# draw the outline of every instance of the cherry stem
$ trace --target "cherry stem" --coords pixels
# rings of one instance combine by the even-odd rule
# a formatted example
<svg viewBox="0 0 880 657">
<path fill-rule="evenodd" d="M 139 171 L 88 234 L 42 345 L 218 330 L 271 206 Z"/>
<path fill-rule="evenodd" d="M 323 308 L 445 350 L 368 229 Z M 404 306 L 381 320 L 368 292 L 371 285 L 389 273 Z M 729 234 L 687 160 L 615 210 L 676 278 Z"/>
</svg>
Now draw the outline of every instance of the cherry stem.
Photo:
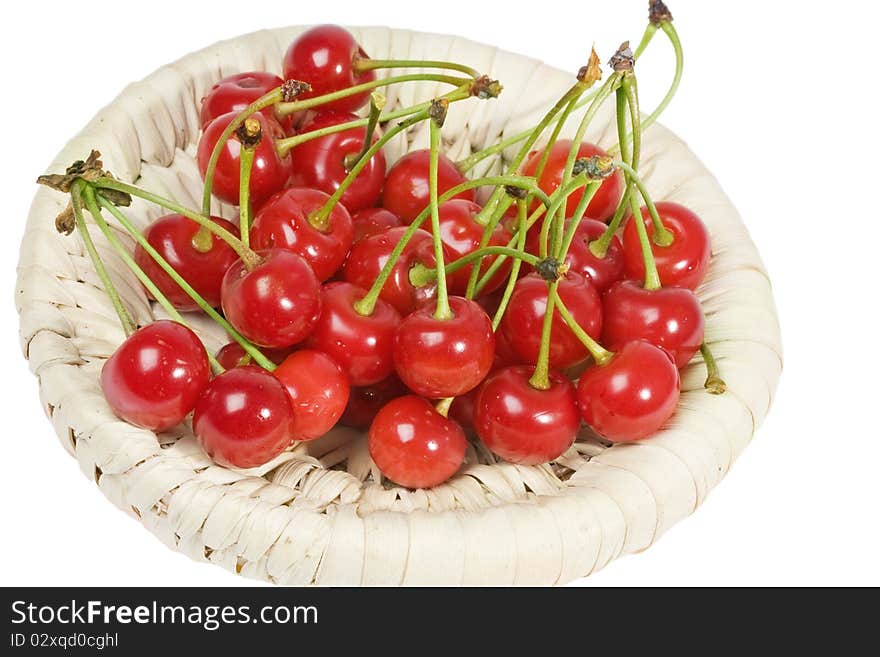
<svg viewBox="0 0 880 657">
<path fill-rule="evenodd" d="M 597 365 L 602 366 L 606 365 L 615 354 L 603 347 L 587 333 L 583 329 L 576 321 L 559 296 L 557 291 L 556 298 L 556 309 L 567 325 L 578 338 L 590 353 Z"/>
<path fill-rule="evenodd" d="M 376 128 L 383 108 L 386 102 L 386 98 L 381 94 L 375 92 L 370 95 L 370 110 L 363 141 L 363 145 L 361 149 L 358 153 L 348 153 L 343 160 L 344 168 L 348 173 L 359 162 L 363 159 L 372 144 Z"/>
<path fill-rule="evenodd" d="M 498 224 L 514 199 L 508 193 L 505 198 L 500 201 L 495 210 L 484 226 L 479 245 L 480 249 L 487 247 Z M 471 269 L 466 290 L 466 298 L 473 299 L 476 293 L 476 289 L 482 265 L 482 259 L 479 259 L 475 266 Z M 479 220 L 481 212 L 475 216 L 475 222 L 479 224 Z"/>
<path fill-rule="evenodd" d="M 614 164 L 624 171 L 643 199 L 651 217 L 655 233 L 653 241 L 656 245 L 665 247 L 671 245 L 674 241 L 674 234 L 665 227 L 654 202 L 647 189 L 642 179 L 634 169 L 624 162 L 616 161 Z"/>
<path fill-rule="evenodd" d="M 480 77 L 480 73 L 469 66 L 453 62 L 433 60 L 410 60 L 382 59 L 373 59 L 366 57 L 356 56 L 353 62 L 353 69 L 356 74 L 379 69 L 410 68 L 429 68 L 458 71 L 474 78 Z"/>
<path fill-rule="evenodd" d="M 562 238 L 559 242 L 556 257 L 557 261 L 564 262 L 573 241 L 579 225 L 584 215 L 589 204 L 597 193 L 603 181 L 591 181 L 587 186 L 582 197 L 577 206 L 570 220 L 567 228 Z"/>
<path fill-rule="evenodd" d="M 539 253 L 541 257 L 546 257 L 550 251 L 548 242 L 551 227 L 553 224 L 553 219 L 560 208 L 567 204 L 568 197 L 576 190 L 586 185 L 590 180 L 586 174 L 581 174 L 572 179 L 564 186 L 560 186 L 551 196 L 552 202 L 544 217 L 540 232 L 539 247 Z"/>
<path fill-rule="evenodd" d="M 86 225 L 82 211 L 83 190 L 88 188 L 88 184 L 83 181 L 76 181 L 71 187 L 71 205 L 74 215 L 77 230 L 84 244 L 98 276 L 101 281 L 121 324 L 126 337 L 131 335 L 137 327 L 110 277 L 93 241 Z"/>
<path fill-rule="evenodd" d="M 492 325 L 493 331 L 497 331 L 505 313 L 519 277 L 519 273 L 523 258 L 521 256 L 532 255 L 526 253 L 525 249 L 527 233 L 526 223 L 527 219 L 528 203 L 524 198 L 517 200 L 517 209 L 518 213 L 517 222 L 519 228 L 516 238 L 516 250 L 519 254 L 513 262 L 510 274 L 504 291 L 498 307 L 492 321 Z"/>
<path fill-rule="evenodd" d="M 549 377 L 549 355 L 552 332 L 552 320 L 556 302 L 558 298 L 558 281 L 547 281 L 547 300 L 537 361 L 534 372 L 529 382 L 535 389 L 547 390 L 551 387 Z"/>
<path fill-rule="evenodd" d="M 452 274 L 466 267 L 477 260 L 494 255 L 504 255 L 526 263 L 534 267 L 541 259 L 534 255 L 515 248 L 504 246 L 487 246 L 467 254 L 445 265 L 445 271 L 447 275 Z M 439 268 L 430 268 L 421 263 L 416 263 L 409 272 L 409 281 L 415 287 L 425 286 L 438 279 Z"/>
<path fill-rule="evenodd" d="M 239 206 L 240 212 L 239 221 L 241 241 L 245 248 L 249 248 L 249 234 L 251 221 L 250 216 L 251 212 L 250 193 L 249 189 L 251 174 L 255 151 L 253 147 L 248 147 L 243 144 L 240 154 L 240 175 L 239 198 Z"/>
<path fill-rule="evenodd" d="M 109 201 L 98 192 L 96 196 L 97 203 L 103 208 L 107 209 L 120 224 L 173 281 L 182 288 L 187 295 L 213 320 L 225 330 L 233 340 L 240 344 L 247 354 L 263 368 L 272 371 L 276 366 L 261 353 L 259 349 L 246 339 L 191 286 L 149 242 L 142 233 L 119 208 Z M 159 300 L 155 290 L 155 285 L 150 281 L 148 288 L 155 298 Z"/>
<path fill-rule="evenodd" d="M 445 418 L 447 417 L 451 406 L 455 399 L 455 397 L 448 397 L 438 401 L 435 405 L 435 409 L 439 414 Z"/>
<path fill-rule="evenodd" d="M 727 389 L 725 381 L 721 378 L 718 365 L 707 343 L 704 341 L 701 345 L 700 350 L 703 357 L 707 370 L 707 377 L 704 386 L 709 393 L 715 395 L 719 395 L 725 393 Z"/>
<path fill-rule="evenodd" d="M 446 276 L 445 260 L 440 225 L 438 195 L 438 176 L 441 127 L 445 121 L 448 103 L 437 100 L 432 108 L 430 123 L 429 180 L 429 193 L 432 234 L 437 273 L 437 301 L 434 317 L 439 320 L 448 320 L 454 317 L 449 305 Z"/>
<path fill-rule="evenodd" d="M 612 240 L 617 232 L 629 207 L 629 202 L 632 191 L 632 183 L 628 181 L 620 202 L 611 221 L 602 235 L 596 239 L 589 243 L 588 247 L 592 254 L 599 258 L 604 258 Z"/>
</svg>

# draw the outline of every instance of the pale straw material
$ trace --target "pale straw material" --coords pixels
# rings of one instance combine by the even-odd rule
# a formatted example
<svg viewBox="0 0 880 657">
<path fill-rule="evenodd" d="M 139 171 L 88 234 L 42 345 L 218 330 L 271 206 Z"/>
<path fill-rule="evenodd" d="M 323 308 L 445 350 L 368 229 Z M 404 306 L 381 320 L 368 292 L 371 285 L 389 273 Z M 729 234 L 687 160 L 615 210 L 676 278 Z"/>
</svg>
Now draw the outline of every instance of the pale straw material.
<svg viewBox="0 0 880 657">
<path fill-rule="evenodd" d="M 705 370 L 699 356 L 684 370 L 681 406 L 667 428 L 645 443 L 610 447 L 585 434 L 557 463 L 534 468 L 499 463 L 481 446 L 470 447 L 465 468 L 448 483 L 428 491 L 408 491 L 384 482 L 370 460 L 363 435 L 343 427 L 314 443 L 299 445 L 259 471 L 240 472 L 216 466 L 203 453 L 187 426 L 160 436 L 117 420 L 105 402 L 97 378 L 102 365 L 124 336 L 78 235 L 56 234 L 53 219 L 68 201 L 60 194 L 41 188 L 33 203 L 22 247 L 16 296 L 21 319 L 21 345 L 40 386 L 41 399 L 62 444 L 113 504 L 135 517 L 169 547 L 246 576 L 284 584 L 359 585 L 559 584 L 595 572 L 617 556 L 643 550 L 700 504 L 751 439 L 770 406 L 782 365 L 780 335 L 768 276 L 744 225 L 716 181 L 681 140 L 659 125 L 646 132 L 642 169 L 654 198 L 684 203 L 706 220 L 713 238 L 713 262 L 699 293 L 707 317 L 707 335 L 730 391 L 714 397 L 703 390 Z M 285 47 L 302 28 L 288 28 L 245 35 L 190 55 L 130 86 L 65 147 L 48 169 L 56 173 L 96 148 L 114 175 L 198 208 L 201 183 L 193 156 L 198 135 L 198 101 L 219 77 L 245 70 L 278 71 Z M 469 100 L 452 106 L 443 132 L 445 151 L 455 159 L 533 124 L 572 82 L 574 70 L 564 73 L 525 57 L 459 38 L 380 28 L 354 28 L 357 38 L 373 57 L 452 59 L 464 62 L 503 81 L 505 92 L 495 101 Z M 95 228 L 92 234 L 131 313 L 142 326 L 161 314 Z M 427 99 L 448 88 L 432 83 L 414 83 L 388 89 L 388 110 Z M 610 102 L 596 120 L 589 138 L 607 146 L 615 143 Z M 387 148 L 391 162 L 408 148 L 428 145 L 424 124 Z M 226 340 L 206 319 L 191 318 L 209 349 L 215 350 Z M 129 213 L 141 227 L 162 212 L 137 200 Z M 498 160 L 484 162 L 472 175 L 500 170 Z M 234 210 L 218 206 L 215 210 L 228 217 Z"/>
</svg>

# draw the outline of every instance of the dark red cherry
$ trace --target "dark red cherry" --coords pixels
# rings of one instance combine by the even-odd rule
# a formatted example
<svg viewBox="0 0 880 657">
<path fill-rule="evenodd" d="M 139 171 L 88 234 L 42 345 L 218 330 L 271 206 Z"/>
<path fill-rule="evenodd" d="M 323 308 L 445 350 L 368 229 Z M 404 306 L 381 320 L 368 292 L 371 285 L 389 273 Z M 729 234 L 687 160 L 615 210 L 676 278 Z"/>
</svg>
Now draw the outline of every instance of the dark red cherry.
<svg viewBox="0 0 880 657">
<path fill-rule="evenodd" d="M 289 347 L 305 339 L 316 324 L 321 312 L 321 301 L 319 293 L 319 283 L 308 263 L 294 252 L 281 249 L 271 249 L 258 252 L 263 260 L 249 272 L 240 260 L 228 270 L 224 278 L 222 288 L 222 305 L 223 311 L 230 323 L 247 338 L 258 345 L 273 348 Z"/>
<path fill-rule="evenodd" d="M 373 385 L 351 388 L 348 404 L 340 421 L 344 425 L 363 430 L 368 429 L 373 419 L 380 409 L 393 399 L 407 394 L 408 390 L 395 374 Z"/>
<path fill-rule="evenodd" d="M 273 373 L 276 378 L 281 381 L 290 396 L 294 418 L 294 432 L 298 440 L 311 440 L 322 436 L 334 426 L 341 416 L 348 402 L 350 388 L 347 376 L 339 365 L 324 353 L 315 350 L 303 349 L 295 352 L 286 358 Z"/>
<path fill-rule="evenodd" d="M 287 50 L 283 62 L 284 77 L 309 83 L 312 88 L 311 92 L 300 94 L 298 100 L 324 95 L 375 80 L 375 73 L 371 71 L 359 73 L 353 67 L 355 57 L 366 58 L 366 54 L 347 30 L 335 25 L 320 25 L 307 30 L 296 37 Z M 368 90 L 320 105 L 323 110 L 356 111 L 368 102 L 370 92 Z"/>
<path fill-rule="evenodd" d="M 354 227 L 354 242 L 357 242 L 364 238 L 384 232 L 390 228 L 401 226 L 403 224 L 398 217 L 389 211 L 382 208 L 366 208 L 352 214 L 352 219 Z"/>
<path fill-rule="evenodd" d="M 392 356 L 395 330 L 400 322 L 400 315 L 393 307 L 379 299 L 371 315 L 360 315 L 353 305 L 367 294 L 365 290 L 346 282 L 335 282 L 324 285 L 321 292 L 322 313 L 307 342 L 307 346 L 325 353 L 344 369 L 352 386 L 365 386 L 377 383 L 389 377 L 394 369 Z"/>
<path fill-rule="evenodd" d="M 651 240 L 651 246 L 662 285 L 683 287 L 693 290 L 701 283 L 707 271 L 711 255 L 711 238 L 705 225 L 697 215 L 684 206 L 671 202 L 658 202 L 656 207 L 664 226 L 674 235 L 674 240 L 670 246 L 658 246 Z M 627 277 L 644 281 L 644 265 L 638 233 L 634 221 L 629 221 L 624 231 L 623 242 Z M 654 230 L 648 209 L 642 207 L 642 214 L 649 237 L 653 238 Z"/>
<path fill-rule="evenodd" d="M 220 465 L 241 468 L 259 467 L 279 455 L 294 439 L 294 417 L 289 397 L 282 384 L 270 374 L 261 368 L 249 366 L 229 370 L 214 378 L 197 402 L 193 417 L 193 430 L 199 442 L 210 457 Z"/>
<path fill-rule="evenodd" d="M 250 356 L 241 346 L 238 342 L 233 341 L 223 346 L 217 353 L 215 357 L 222 367 L 226 370 L 255 364 Z M 291 352 L 291 348 L 273 349 L 261 348 L 260 350 L 269 360 L 277 365 L 281 363 Z"/>
<path fill-rule="evenodd" d="M 438 413 L 430 403 L 421 397 L 407 395 L 390 401 L 377 414 L 370 427 L 368 444 L 371 457 L 384 476 L 397 484 L 410 488 L 430 488 L 446 481 L 458 471 L 463 462 L 467 446 L 465 434 L 459 425 Z"/>
<path fill-rule="evenodd" d="M 410 224 L 429 204 L 429 180 L 430 150 L 424 149 L 409 152 L 399 159 L 388 171 L 383 192 L 382 203 L 384 207 L 399 217 L 405 223 Z M 440 154 L 438 165 L 438 196 L 467 180 L 452 160 Z M 472 201 L 475 200 L 475 190 L 467 190 L 453 197 Z"/>
<path fill-rule="evenodd" d="M 203 130 L 215 118 L 230 112 L 239 113 L 243 111 L 251 104 L 283 83 L 281 78 L 271 73 L 258 71 L 252 71 L 235 74 L 225 77 L 218 81 L 201 101 L 200 122 Z M 272 107 L 268 107 L 261 112 L 273 119 L 277 118 Z M 289 117 L 279 121 L 287 132 L 291 127 Z"/>
<path fill-rule="evenodd" d="M 211 373 L 206 351 L 198 337 L 186 326 L 167 320 L 159 320 L 140 329 L 127 338 L 107 360 L 101 371 L 101 385 L 108 404 L 119 417 L 132 424 L 155 431 L 163 431 L 180 423 L 192 410 L 199 396 L 208 384 Z"/>
<path fill-rule="evenodd" d="M 575 439 L 580 423 L 574 386 L 562 373 L 550 372 L 550 389 L 540 390 L 528 383 L 534 369 L 527 366 L 515 366 L 503 369 L 490 376 L 480 388 L 475 403 L 474 422 L 477 434 L 489 449 L 509 462 L 526 465 L 534 465 L 548 462 L 557 458 L 569 448 Z"/>
</svg>

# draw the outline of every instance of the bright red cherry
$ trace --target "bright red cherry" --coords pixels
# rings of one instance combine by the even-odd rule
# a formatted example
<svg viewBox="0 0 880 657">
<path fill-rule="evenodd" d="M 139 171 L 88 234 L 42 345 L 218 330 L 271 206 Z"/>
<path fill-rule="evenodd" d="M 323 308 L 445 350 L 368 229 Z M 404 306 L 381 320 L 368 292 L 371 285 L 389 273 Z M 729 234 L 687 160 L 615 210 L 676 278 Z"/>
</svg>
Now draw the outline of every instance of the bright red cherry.
<svg viewBox="0 0 880 657">
<path fill-rule="evenodd" d="M 240 113 L 252 103 L 281 85 L 284 81 L 279 77 L 268 72 L 252 71 L 235 74 L 225 77 L 218 81 L 201 101 L 200 122 L 203 129 L 214 119 L 224 114 L 231 112 Z M 275 120 L 274 108 L 270 106 L 262 111 L 266 115 Z M 290 118 L 279 121 L 286 131 L 290 128 Z"/>
<path fill-rule="evenodd" d="M 101 374 L 101 385 L 109 405 L 118 416 L 132 424 L 155 431 L 163 431 L 180 423 L 192 410 L 199 396 L 208 384 L 211 373 L 206 351 L 196 334 L 183 325 L 167 320 L 159 320 L 138 330 L 124 341 L 104 364 Z"/>
<path fill-rule="evenodd" d="M 435 319 L 433 310 L 426 306 L 415 311 L 403 319 L 395 332 L 394 363 L 398 375 L 408 388 L 418 395 L 432 399 L 454 397 L 470 391 L 482 381 L 493 365 L 495 341 L 491 320 L 476 302 L 452 295 L 448 300 L 454 317 L 445 320 Z"/>
<path fill-rule="evenodd" d="M 383 207 L 400 217 L 403 222 L 409 224 L 429 205 L 429 178 L 430 150 L 424 149 L 409 152 L 395 162 L 387 173 L 382 200 Z M 438 165 L 438 196 L 467 180 L 452 160 L 440 154 Z M 467 190 L 453 197 L 473 201 L 475 197 L 475 190 Z"/>
<path fill-rule="evenodd" d="M 363 430 L 368 429 L 373 419 L 380 409 L 393 399 L 407 394 L 408 390 L 395 374 L 373 385 L 352 388 L 350 392 L 349 401 L 340 421 L 344 425 Z"/>
<path fill-rule="evenodd" d="M 392 355 L 395 331 L 400 322 L 400 315 L 392 306 L 379 299 L 371 315 L 361 315 L 354 309 L 354 304 L 366 295 L 366 290 L 346 282 L 336 282 L 323 285 L 321 293 L 322 313 L 307 342 L 308 347 L 319 350 L 331 357 L 348 375 L 352 386 L 366 386 L 380 382 L 392 374 L 394 368 Z"/>
<path fill-rule="evenodd" d="M 623 194 L 624 180 L 620 171 L 615 171 L 610 177 L 604 180 L 588 206 L 584 216 L 587 218 L 605 221 L 613 216 Z M 563 173 L 572 144 L 572 140 L 558 140 L 553 145 L 546 165 L 538 182 L 539 188 L 549 195 L 559 187 L 562 181 Z M 594 156 L 607 156 L 607 152 L 593 144 L 584 141 L 578 149 L 577 158 L 588 158 Z M 533 176 L 536 172 L 545 150 L 539 150 L 530 156 L 522 170 L 523 175 Z M 584 187 L 569 195 L 565 211 L 570 218 L 584 194 Z"/>
<path fill-rule="evenodd" d="M 603 345 L 614 352 L 633 340 L 643 339 L 667 351 L 680 369 L 684 367 L 701 347 L 704 334 L 704 319 L 699 300 L 690 289 L 673 287 L 647 290 L 639 283 L 634 281 L 619 281 L 607 291 L 603 299 Z"/>
<path fill-rule="evenodd" d="M 271 249 L 258 252 L 263 260 L 249 272 L 240 260 L 228 270 L 222 283 L 222 309 L 230 323 L 247 338 L 258 345 L 273 348 L 281 348 L 293 345 L 305 339 L 316 324 L 321 312 L 321 304 L 319 283 L 308 263 L 295 253 L 281 249 Z"/>
<path fill-rule="evenodd" d="M 346 166 L 346 156 L 356 157 L 362 150 L 366 136 L 366 127 L 359 127 L 313 139 L 296 146 L 291 152 L 293 172 L 290 184 L 318 189 L 332 195 L 350 173 Z M 371 157 L 365 166 L 340 198 L 340 202 L 351 212 L 376 205 L 380 198 L 385 176 L 386 164 L 384 154 L 380 151 Z M 355 114 L 331 111 L 318 113 L 300 128 L 300 133 L 306 133 L 358 119 Z M 379 138 L 374 134 L 372 142 Z"/>
<path fill-rule="evenodd" d="M 291 161 L 289 155 L 283 157 L 279 156 L 274 146 L 274 140 L 285 137 L 282 127 L 277 121 L 262 114 L 257 114 L 253 116 L 260 122 L 262 131 L 262 140 L 255 149 L 250 181 L 250 197 L 253 204 L 258 205 L 287 184 L 291 174 Z M 233 205 L 239 204 L 240 171 L 240 156 L 241 144 L 234 135 L 227 141 L 220 154 L 214 174 L 212 192 L 218 198 Z M 237 115 L 234 111 L 215 118 L 205 129 L 199 141 L 197 156 L 199 170 L 204 178 L 214 148 L 222 133 Z"/>
<path fill-rule="evenodd" d="M 458 471 L 463 462 L 467 446 L 465 434 L 459 425 L 443 416 L 425 399 L 412 395 L 407 395 L 390 401 L 377 414 L 370 427 L 368 444 L 371 457 L 384 476 L 397 484 L 410 488 L 430 488 L 446 481 Z"/>
<path fill-rule="evenodd" d="M 519 280 L 516 285 L 500 327 L 509 345 L 517 356 L 526 363 L 535 364 L 538 358 L 543 321 L 547 305 L 547 282 L 534 272 Z M 576 321 L 592 337 L 598 340 L 602 330 L 602 315 L 601 298 L 589 281 L 579 274 L 570 271 L 559 281 L 558 290 L 561 299 Z M 589 355 L 587 349 L 571 330 L 558 313 L 554 312 L 551 335 L 549 363 L 552 368 L 563 369 L 585 360 Z"/>
<path fill-rule="evenodd" d="M 303 187 L 292 187 L 277 193 L 261 206 L 254 219 L 250 233 L 251 246 L 256 249 L 280 248 L 297 253 L 309 263 L 320 281 L 324 281 L 331 277 L 344 263 L 353 238 L 353 227 L 350 215 L 342 204 L 336 204 L 331 210 L 326 228 L 317 228 L 309 219 L 319 211 L 330 197 L 322 191 Z"/>
<path fill-rule="evenodd" d="M 179 214 L 171 214 L 155 219 L 144 231 L 144 236 L 150 244 L 173 268 L 188 283 L 212 306 L 220 306 L 220 289 L 224 274 L 238 258 L 234 250 L 220 238 L 212 234 L 208 236 L 208 250 L 202 251 L 193 239 L 201 228 L 197 223 Z M 191 311 L 200 308 L 189 296 L 156 262 L 138 243 L 134 252 L 135 261 L 159 289 L 178 310 Z M 213 221 L 238 237 L 238 230 L 232 223 L 217 217 L 212 217 Z"/>
<path fill-rule="evenodd" d="M 680 382 L 678 369 L 665 351 L 645 341 L 639 340 L 625 344 L 606 365 L 589 367 L 581 376 L 577 390 L 578 404 L 584 421 L 599 435 L 612 442 L 625 442 L 639 440 L 656 432 L 673 414 L 680 396 Z"/>
<path fill-rule="evenodd" d="M 393 266 L 391 274 L 385 283 L 380 294 L 380 298 L 391 304 L 403 315 L 408 314 L 418 307 L 434 299 L 437 285 L 433 283 L 417 288 L 410 282 L 409 275 L 410 269 L 417 263 L 433 268 L 435 264 L 432 234 L 419 229 L 414 234 Z M 390 228 L 382 233 L 366 237 L 353 245 L 344 269 L 344 280 L 368 290 L 377 278 L 390 257 L 393 250 L 408 229 L 406 227 Z"/>
<path fill-rule="evenodd" d="M 352 220 L 354 227 L 354 242 L 357 242 L 364 238 L 384 232 L 390 228 L 398 227 L 402 225 L 400 218 L 384 208 L 366 208 L 352 214 Z"/>
<path fill-rule="evenodd" d="M 348 402 L 350 388 L 347 377 L 341 367 L 328 356 L 319 351 L 304 349 L 295 352 L 289 356 L 272 373 L 285 387 L 290 397 L 294 415 L 294 432 L 298 440 L 311 440 L 322 436 L 336 424 L 345 409 Z"/>
<path fill-rule="evenodd" d="M 664 226 L 675 236 L 670 246 L 658 246 L 651 240 L 651 246 L 662 285 L 683 287 L 693 290 L 701 283 L 707 271 L 711 255 L 711 238 L 705 225 L 697 215 L 685 207 L 674 202 L 658 202 L 656 207 Z M 638 233 L 634 221 L 629 221 L 624 231 L 623 242 L 627 277 L 644 281 L 644 265 Z M 642 208 L 642 215 L 650 238 L 655 234 L 648 208 Z"/>
<path fill-rule="evenodd" d="M 229 370 L 214 378 L 197 402 L 193 417 L 193 430 L 199 442 L 210 457 L 220 465 L 241 468 L 251 468 L 261 466 L 280 454 L 295 439 L 293 410 L 286 389 L 276 378 L 261 368 L 249 366 Z"/>
<path fill-rule="evenodd" d="M 238 342 L 233 341 L 223 346 L 217 353 L 215 357 L 222 367 L 226 370 L 255 364 L 250 356 L 241 346 Z M 261 348 L 260 350 L 269 360 L 277 365 L 284 361 L 291 352 L 291 348 L 273 349 Z"/>
<path fill-rule="evenodd" d="M 298 100 L 324 95 L 373 81 L 375 77 L 374 71 L 358 72 L 353 65 L 357 58 L 367 58 L 366 54 L 347 30 L 335 25 L 320 25 L 307 30 L 294 39 L 284 57 L 283 64 L 284 78 L 310 83 L 312 92 L 300 94 Z M 321 105 L 324 110 L 355 111 L 367 103 L 370 94 L 368 90 Z"/>
<path fill-rule="evenodd" d="M 536 465 L 554 460 L 567 450 L 574 441 L 580 424 L 574 387 L 570 381 L 559 373 L 550 372 L 550 389 L 540 391 L 528 382 L 534 370 L 527 366 L 515 366 L 503 369 L 490 376 L 480 388 L 475 402 L 474 423 L 478 436 L 491 451 L 509 462 L 526 465 Z"/>
</svg>

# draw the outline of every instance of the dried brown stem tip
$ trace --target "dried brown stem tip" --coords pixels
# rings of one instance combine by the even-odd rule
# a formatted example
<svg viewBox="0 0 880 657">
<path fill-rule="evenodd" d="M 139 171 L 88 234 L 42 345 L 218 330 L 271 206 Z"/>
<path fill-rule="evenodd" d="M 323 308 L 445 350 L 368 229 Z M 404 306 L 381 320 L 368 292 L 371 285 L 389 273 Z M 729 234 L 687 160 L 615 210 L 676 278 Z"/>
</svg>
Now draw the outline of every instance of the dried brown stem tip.
<svg viewBox="0 0 880 657">
<path fill-rule="evenodd" d="M 593 47 L 587 66 L 582 66 L 577 75 L 578 81 L 587 84 L 592 84 L 602 79 L 601 67 L 599 58 L 594 48 Z"/>
<path fill-rule="evenodd" d="M 609 64 L 615 72 L 625 72 L 633 70 L 635 61 L 633 53 L 630 47 L 629 41 L 625 41 L 619 48 L 609 61 Z"/>
<path fill-rule="evenodd" d="M 250 117 L 245 120 L 243 124 L 236 129 L 236 135 L 243 147 L 250 149 L 254 148 L 261 142 L 262 136 L 262 129 L 259 120 Z"/>
<path fill-rule="evenodd" d="M 483 100 L 493 98 L 497 98 L 503 90 L 503 87 L 499 81 L 490 79 L 488 76 L 484 75 L 475 79 L 471 87 L 471 95 Z"/>
<path fill-rule="evenodd" d="M 582 158 L 575 160 L 572 170 L 573 175 L 585 174 L 592 180 L 601 180 L 609 177 L 615 171 L 614 161 L 612 157 L 608 156 L 603 156 L 595 155 L 588 158 Z"/>
<path fill-rule="evenodd" d="M 434 99 L 431 103 L 428 113 L 430 118 L 438 127 L 442 127 L 445 122 L 448 110 L 449 102 L 447 99 Z"/>
<path fill-rule="evenodd" d="M 561 263 L 553 257 L 548 257 L 538 261 L 535 267 L 535 272 L 545 280 L 551 282 L 559 281 L 569 271 L 570 265 L 567 263 Z"/>
<path fill-rule="evenodd" d="M 310 83 L 292 79 L 290 79 L 283 82 L 281 86 L 282 102 L 294 102 L 299 96 L 312 90 Z"/>
<path fill-rule="evenodd" d="M 662 0 L 649 0 L 649 21 L 655 25 L 659 25 L 664 22 L 673 22 L 673 17 L 670 11 L 666 5 Z"/>
<path fill-rule="evenodd" d="M 519 200 L 526 199 L 528 195 L 528 190 L 524 188 L 511 185 L 506 185 L 504 189 L 507 195 L 515 199 Z"/>
</svg>

